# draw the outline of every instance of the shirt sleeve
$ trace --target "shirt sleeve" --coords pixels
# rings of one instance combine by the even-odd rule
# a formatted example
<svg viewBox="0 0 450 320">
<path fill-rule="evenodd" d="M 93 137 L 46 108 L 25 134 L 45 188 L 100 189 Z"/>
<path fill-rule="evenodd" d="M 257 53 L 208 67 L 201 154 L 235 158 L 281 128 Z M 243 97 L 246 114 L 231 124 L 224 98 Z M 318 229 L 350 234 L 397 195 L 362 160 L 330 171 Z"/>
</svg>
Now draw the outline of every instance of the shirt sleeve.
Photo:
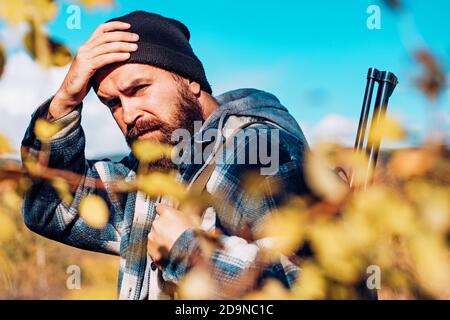
<svg viewBox="0 0 450 320">
<path fill-rule="evenodd" d="M 68 114 L 58 119 L 52 119 L 49 114 L 48 109 L 53 97 L 46 101 L 34 112 L 22 142 L 22 160 L 34 157 L 43 152 L 47 153 L 48 163 L 49 168 L 64 170 L 75 174 L 79 177 L 77 189 L 72 194 L 74 199 L 69 205 L 61 200 L 56 191 L 52 186 L 50 181 L 43 179 L 33 179 L 32 184 L 25 194 L 22 210 L 25 224 L 33 231 L 41 235 L 60 242 L 83 249 L 114 254 L 119 254 L 125 204 L 123 199 L 108 191 L 111 182 L 124 178 L 130 172 L 130 164 L 127 157 L 116 163 L 108 159 L 100 160 L 86 160 L 85 155 L 85 137 L 81 124 L 81 104 Z M 106 201 L 110 214 L 108 222 L 104 228 L 98 229 L 91 227 L 78 213 L 79 204 L 84 197 L 93 194 L 100 196 Z M 61 125 L 61 130 L 54 135 L 46 148 L 42 148 L 43 144 L 34 134 L 34 124 L 40 117 Z M 100 181 L 103 188 L 98 188 Z"/>
</svg>

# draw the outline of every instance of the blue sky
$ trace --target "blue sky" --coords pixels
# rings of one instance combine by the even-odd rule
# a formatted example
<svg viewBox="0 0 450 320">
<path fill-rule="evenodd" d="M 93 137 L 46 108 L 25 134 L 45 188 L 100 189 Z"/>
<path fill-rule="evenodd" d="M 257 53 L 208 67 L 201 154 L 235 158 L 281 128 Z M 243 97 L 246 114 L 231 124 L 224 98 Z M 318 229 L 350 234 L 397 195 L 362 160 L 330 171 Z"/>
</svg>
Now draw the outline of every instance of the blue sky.
<svg viewBox="0 0 450 320">
<path fill-rule="evenodd" d="M 438 110 L 446 116 L 439 116 L 445 128 L 449 127 L 448 117 L 450 95 L 448 89 L 435 104 L 431 105 L 422 94 L 414 90 L 413 79 L 421 70 L 410 57 L 409 52 L 422 44 L 430 48 L 446 66 L 445 72 L 449 75 L 450 49 L 450 0 L 427 0 L 402 1 L 407 9 L 402 15 L 397 15 L 378 0 L 314 1 L 280 1 L 254 0 L 238 1 L 124 0 L 116 0 L 115 6 L 107 9 L 82 10 L 80 30 L 71 30 L 66 27 L 66 8 L 73 3 L 63 1 L 56 20 L 49 25 L 49 34 L 67 44 L 75 52 L 99 24 L 111 18 L 136 10 L 146 10 L 178 19 L 187 25 L 191 32 L 191 43 L 197 55 L 204 64 L 208 78 L 215 94 L 241 87 L 255 87 L 274 93 L 302 125 L 311 130 L 330 114 L 340 115 L 354 122 L 358 120 L 361 106 L 367 69 L 371 66 L 392 71 L 399 77 L 400 83 L 391 100 L 389 112 L 402 120 L 411 131 L 417 131 L 409 142 L 417 143 L 424 137 L 425 129 L 434 125 L 427 110 Z M 381 30 L 370 30 L 366 27 L 367 7 L 373 4 L 381 5 Z"/>
</svg>

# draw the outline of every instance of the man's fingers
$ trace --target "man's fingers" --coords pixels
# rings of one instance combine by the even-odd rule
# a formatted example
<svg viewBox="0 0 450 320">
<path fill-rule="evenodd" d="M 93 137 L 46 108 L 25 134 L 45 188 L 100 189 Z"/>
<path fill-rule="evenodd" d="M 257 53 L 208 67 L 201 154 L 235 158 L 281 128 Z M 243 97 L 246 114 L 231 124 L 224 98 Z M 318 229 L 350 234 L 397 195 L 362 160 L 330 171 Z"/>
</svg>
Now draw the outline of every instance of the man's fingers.
<svg viewBox="0 0 450 320">
<path fill-rule="evenodd" d="M 130 24 L 125 22 L 119 21 L 112 21 L 101 24 L 99 27 L 100 31 L 104 32 L 108 32 L 114 30 L 123 30 L 128 29 L 132 26 Z"/>
<path fill-rule="evenodd" d="M 155 236 L 153 229 L 148 235 L 147 248 L 147 253 L 157 265 L 159 261 L 160 261 L 162 257 L 158 246 L 157 243 L 154 238 Z"/>
<path fill-rule="evenodd" d="M 127 23 L 119 21 L 112 21 L 110 22 L 104 23 L 98 26 L 91 36 L 88 40 L 89 41 L 95 38 L 101 34 L 107 32 L 115 30 L 125 30 L 130 29 L 131 25 Z"/>
<path fill-rule="evenodd" d="M 91 51 L 94 57 L 105 54 L 109 53 L 120 52 L 131 52 L 136 51 L 138 47 L 137 44 L 133 43 L 125 42 L 114 42 L 110 43 L 107 43 L 97 47 Z"/>
<path fill-rule="evenodd" d="M 128 52 L 115 52 L 113 53 L 109 53 L 98 56 L 94 58 L 93 59 L 93 67 L 96 71 L 106 65 L 118 62 L 122 62 L 130 58 L 130 53 Z"/>
<path fill-rule="evenodd" d="M 119 31 L 111 31 L 113 32 L 104 33 L 89 41 L 88 40 L 88 45 L 90 48 L 94 48 L 105 43 L 116 42 L 135 42 L 139 40 L 139 35 L 135 33 Z"/>
</svg>

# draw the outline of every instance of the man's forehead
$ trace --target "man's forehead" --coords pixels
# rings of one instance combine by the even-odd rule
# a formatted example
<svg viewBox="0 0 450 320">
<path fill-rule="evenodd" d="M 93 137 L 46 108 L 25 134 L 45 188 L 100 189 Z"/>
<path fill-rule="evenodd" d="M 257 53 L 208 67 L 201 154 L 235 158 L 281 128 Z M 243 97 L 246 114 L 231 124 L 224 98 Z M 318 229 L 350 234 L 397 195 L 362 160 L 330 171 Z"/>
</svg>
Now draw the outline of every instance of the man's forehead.
<svg viewBox="0 0 450 320">
<path fill-rule="evenodd" d="M 138 79 L 151 78 L 159 71 L 164 71 L 161 69 L 150 65 L 135 63 L 114 63 L 99 69 L 96 73 L 93 78 L 93 83 L 94 89 L 97 93 L 100 83 L 108 77 L 118 88 L 124 88 L 130 83 Z"/>
<path fill-rule="evenodd" d="M 112 64 L 104 67 L 98 70 L 93 77 L 92 83 L 95 91 L 97 92 L 101 83 L 108 77 L 108 80 L 113 84 L 119 88 L 125 87 L 128 83 L 133 81 L 137 78 L 148 77 L 149 73 L 143 65 L 130 64 L 124 63 L 118 64 Z"/>
<path fill-rule="evenodd" d="M 114 63 L 103 67 L 96 71 L 91 80 L 92 80 L 92 84 L 95 91 L 97 92 L 100 84 L 103 80 L 115 70 L 120 67 L 124 65 L 124 63 Z"/>
</svg>

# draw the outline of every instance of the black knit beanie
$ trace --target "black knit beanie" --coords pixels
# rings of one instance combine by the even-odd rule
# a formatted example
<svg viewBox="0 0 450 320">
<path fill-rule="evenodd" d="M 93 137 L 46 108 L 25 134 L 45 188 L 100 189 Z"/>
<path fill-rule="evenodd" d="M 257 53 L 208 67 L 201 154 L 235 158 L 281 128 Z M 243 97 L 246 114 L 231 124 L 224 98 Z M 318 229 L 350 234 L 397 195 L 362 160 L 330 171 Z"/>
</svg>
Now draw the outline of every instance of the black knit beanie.
<svg viewBox="0 0 450 320">
<path fill-rule="evenodd" d="M 138 47 L 137 51 L 131 52 L 130 58 L 125 62 L 132 63 L 139 63 L 152 65 L 179 74 L 179 75 L 199 83 L 202 89 L 211 94 L 212 90 L 207 80 L 203 66 L 199 59 L 195 55 L 189 42 L 190 37 L 190 33 L 187 27 L 179 21 L 174 19 L 164 17 L 160 15 L 143 11 L 135 11 L 126 15 L 112 19 L 108 21 L 121 21 L 132 25 L 127 31 L 139 34 Z"/>
</svg>

